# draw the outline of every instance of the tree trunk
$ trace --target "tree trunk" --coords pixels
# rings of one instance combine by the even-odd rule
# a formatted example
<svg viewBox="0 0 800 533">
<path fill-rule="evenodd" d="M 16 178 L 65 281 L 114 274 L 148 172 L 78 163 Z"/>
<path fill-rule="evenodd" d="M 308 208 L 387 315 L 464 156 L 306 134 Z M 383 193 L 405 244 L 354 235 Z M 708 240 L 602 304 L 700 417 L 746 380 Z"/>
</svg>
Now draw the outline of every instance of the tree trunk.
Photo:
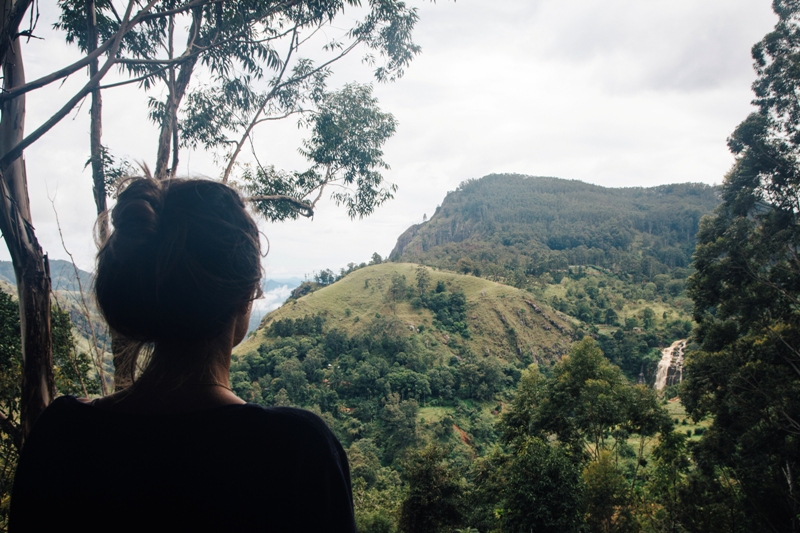
<svg viewBox="0 0 800 533">
<path fill-rule="evenodd" d="M 102 97 L 100 89 L 95 89 L 91 94 L 90 123 L 90 154 L 93 182 L 93 194 L 97 212 L 99 218 L 97 224 L 97 238 L 100 243 L 104 243 L 108 235 L 109 227 L 108 221 L 105 215 L 107 209 L 105 185 L 102 138 Z M 90 54 L 96 50 L 98 39 L 96 25 L 96 6 L 94 0 L 86 0 L 88 52 Z M 99 68 L 99 60 L 95 59 L 89 64 L 90 78 L 94 77 L 97 73 Z"/>
<path fill-rule="evenodd" d="M 0 228 L 11 256 L 16 278 L 19 298 L 23 369 L 20 427 L 23 439 L 28 434 L 38 416 L 53 398 L 55 391 L 52 362 L 52 347 L 50 313 L 50 279 L 47 258 L 37 240 L 32 223 L 27 188 L 24 160 L 21 156 L 4 168 L 0 168 Z M 25 96 L 22 95 L 3 104 L 0 121 L 0 153 L 4 154 L 23 139 L 25 118 Z M 4 91 L 23 84 L 25 79 L 19 39 L 15 37 L 2 64 Z"/>
<path fill-rule="evenodd" d="M 158 143 L 157 156 L 155 168 L 155 179 L 162 180 L 169 178 L 169 160 L 171 153 L 171 146 L 174 135 L 176 139 L 174 143 L 177 151 L 177 116 L 178 110 L 192 76 L 193 70 L 197 60 L 197 55 L 187 59 L 181 63 L 177 78 L 174 83 L 170 84 L 169 92 L 165 106 L 165 112 L 162 120 Z M 193 14 L 193 21 L 189 33 L 186 53 L 191 54 L 195 48 L 202 44 L 195 42 L 196 36 L 202 22 L 202 9 L 194 9 Z M 174 156 L 175 164 L 177 166 L 177 156 Z"/>
<path fill-rule="evenodd" d="M 103 155 L 102 134 L 102 97 L 101 90 L 97 89 L 91 93 L 90 123 L 90 157 L 93 181 L 93 194 L 98 218 L 96 227 L 98 244 L 102 245 L 108 237 L 110 229 L 107 214 L 107 201 Z M 124 350 L 119 348 L 126 343 L 113 330 L 111 334 L 114 371 L 114 389 L 118 391 L 128 387 L 133 381 L 133 368 L 124 361 Z M 86 0 L 88 52 L 90 55 L 97 48 L 98 40 L 96 24 L 96 4 L 94 0 Z M 89 64 L 90 78 L 95 76 L 99 69 L 99 59 L 95 59 Z"/>
</svg>

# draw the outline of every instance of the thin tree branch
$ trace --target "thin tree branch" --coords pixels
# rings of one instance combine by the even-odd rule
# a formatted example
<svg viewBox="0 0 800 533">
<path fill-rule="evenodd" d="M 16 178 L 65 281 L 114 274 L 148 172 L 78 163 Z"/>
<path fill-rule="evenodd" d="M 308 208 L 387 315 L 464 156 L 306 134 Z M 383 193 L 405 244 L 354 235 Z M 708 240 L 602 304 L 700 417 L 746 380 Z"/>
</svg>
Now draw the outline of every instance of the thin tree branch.
<svg viewBox="0 0 800 533">
<path fill-rule="evenodd" d="M 115 61 L 120 64 L 131 65 L 155 65 L 174 66 L 184 62 L 188 59 L 196 57 L 202 53 L 208 48 L 197 46 L 193 46 L 199 51 L 191 53 L 187 53 L 191 47 L 187 48 L 187 52 L 177 57 L 169 59 L 148 59 L 120 58 Z"/>
<path fill-rule="evenodd" d="M 301 109 L 297 109 L 299 110 L 294 110 L 287 113 L 283 115 L 277 116 L 267 117 L 257 120 L 254 125 L 262 124 L 261 123 L 270 121 L 281 120 L 293 115 L 296 114 L 308 113 L 311 110 Z"/>
<path fill-rule="evenodd" d="M 268 102 L 274 97 L 278 90 L 286 86 L 303 80 L 319 72 L 331 64 L 345 56 L 357 46 L 361 41 L 361 39 L 357 39 L 352 43 L 337 56 L 325 62 L 318 67 L 303 75 L 290 79 L 285 82 L 276 84 L 266 97 L 264 102 L 256 114 L 237 145 L 234 151 L 223 175 L 222 182 L 227 183 L 235 161 L 238 156 L 245 141 L 251 132 Z M 285 72 L 292 51 L 291 47 L 281 72 L 277 79 L 280 80 Z M 293 36 L 292 40 L 293 44 L 297 36 Z"/>
<path fill-rule="evenodd" d="M 52 73 L 0 94 L 0 104 L 33 90 L 40 88 L 53 82 L 68 76 L 89 64 L 110 48 L 114 44 L 114 39 L 109 39 L 94 51 L 76 62 Z"/>
<path fill-rule="evenodd" d="M 267 201 L 285 201 L 293 205 L 293 206 L 299 213 L 301 215 L 309 218 L 313 216 L 313 210 L 310 205 L 290 196 L 284 195 L 256 195 L 245 198 L 246 201 L 254 202 Z M 299 211 L 306 211 L 304 213 Z"/>
<path fill-rule="evenodd" d="M 66 246 L 54 200 L 50 199 L 57 225 L 59 235 L 63 249 L 68 256 L 73 267 L 74 272 L 79 291 L 81 312 L 83 313 L 89 327 L 91 338 L 91 344 L 94 352 L 95 352 L 93 360 L 100 384 L 101 392 L 103 396 L 108 395 L 103 364 L 103 355 L 98 346 L 98 338 L 91 318 L 91 314 L 87 303 L 78 268 L 71 253 Z M 85 387 L 81 377 L 81 384 L 84 390 L 84 395 L 88 397 Z"/>
<path fill-rule="evenodd" d="M 4 168 L 21 156 L 24 150 L 46 133 L 62 119 L 90 92 L 95 88 L 108 71 L 116 62 L 115 56 L 121 44 L 122 37 L 127 31 L 128 24 L 124 23 L 128 20 L 135 0 L 130 0 L 126 11 L 123 27 L 119 30 L 109 51 L 109 58 L 95 76 L 56 113 L 38 128 L 0 158 L 0 168 Z M 150 9 L 159 0 L 151 0 L 144 9 Z"/>
<path fill-rule="evenodd" d="M 153 71 L 147 74 L 131 79 L 119 82 L 112 83 L 107 85 L 102 85 L 97 87 L 97 90 L 102 90 L 126 85 L 143 81 L 149 78 L 157 75 L 171 68 L 171 64 Z"/>
<path fill-rule="evenodd" d="M 246 140 L 255 126 L 255 121 L 257 121 L 267 104 L 276 93 L 279 86 L 276 84 L 267 96 L 262 104 L 257 111 L 242 137 L 236 145 L 222 178 L 222 183 L 227 183 L 236 160 Z M 295 42 L 297 35 L 297 26 L 294 26 L 293 32 L 288 53 L 276 80 L 282 79 L 284 75 L 295 48 Z"/>
<path fill-rule="evenodd" d="M 69 356 L 69 362 L 79 381 L 83 394 L 83 398 L 88 398 L 88 392 L 86 387 L 82 376 L 77 366 L 74 356 Z M 69 352 L 74 355 L 77 351 L 74 340 L 74 337 L 72 337 L 72 341 Z M 66 313 L 61 307 L 58 301 L 59 300 L 55 300 L 55 304 L 59 312 Z"/>
<path fill-rule="evenodd" d="M 314 201 L 311 204 L 311 208 L 313 209 L 322 196 L 325 186 L 330 182 L 332 174 L 332 166 L 328 165 L 326 172 L 326 175 L 323 181 L 318 186 L 319 190 L 318 194 Z"/>
</svg>

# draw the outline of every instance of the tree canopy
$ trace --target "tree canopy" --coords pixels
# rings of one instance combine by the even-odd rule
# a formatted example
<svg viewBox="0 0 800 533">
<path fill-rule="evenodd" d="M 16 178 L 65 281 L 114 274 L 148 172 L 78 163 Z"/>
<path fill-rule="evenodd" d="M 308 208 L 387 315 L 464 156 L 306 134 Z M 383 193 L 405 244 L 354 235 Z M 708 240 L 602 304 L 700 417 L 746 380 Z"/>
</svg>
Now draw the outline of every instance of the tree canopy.
<svg viewBox="0 0 800 533">
<path fill-rule="evenodd" d="M 741 485 L 741 497 L 752 529 L 796 532 L 800 502 L 793 481 L 798 474 L 800 421 L 800 324 L 797 305 L 800 294 L 800 258 L 797 251 L 800 243 L 800 177 L 797 157 L 800 144 L 800 107 L 795 96 L 800 88 L 800 4 L 792 0 L 777 0 L 772 4 L 779 18 L 776 28 L 752 49 L 758 77 L 754 85 L 756 111 L 744 120 L 727 141 L 736 160 L 722 187 L 722 203 L 712 216 L 702 219 L 695 256 L 696 274 L 689 279 L 689 291 L 695 303 L 696 339 L 700 347 L 687 361 L 684 400 L 695 418 L 713 416 L 713 425 L 696 454 L 704 459 L 706 474 L 712 478 L 723 471 Z"/>
</svg>

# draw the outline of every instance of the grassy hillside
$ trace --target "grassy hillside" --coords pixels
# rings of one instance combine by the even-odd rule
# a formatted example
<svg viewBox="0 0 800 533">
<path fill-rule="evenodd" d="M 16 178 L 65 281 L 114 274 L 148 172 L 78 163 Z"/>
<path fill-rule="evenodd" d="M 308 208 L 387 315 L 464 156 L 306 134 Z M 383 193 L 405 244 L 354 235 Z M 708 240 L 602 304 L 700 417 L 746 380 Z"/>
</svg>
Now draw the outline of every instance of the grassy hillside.
<svg viewBox="0 0 800 533">
<path fill-rule="evenodd" d="M 493 355 L 505 360 L 524 358 L 529 361 L 551 362 L 566 352 L 571 341 L 572 330 L 571 323 L 548 306 L 534 302 L 530 294 L 512 287 L 480 278 L 427 268 L 432 286 L 442 281 L 449 291 L 463 291 L 467 305 L 466 320 L 470 333 L 467 338 L 433 327 L 435 313 L 423 307 L 415 308 L 411 298 L 396 301 L 387 296 L 394 276 L 404 276 L 409 286 L 414 286 L 419 265 L 407 263 L 385 263 L 356 270 L 335 283 L 287 304 L 266 316 L 259 329 L 236 349 L 236 353 L 245 353 L 257 347 L 269 333 L 271 324 L 282 319 L 301 319 L 306 316 L 321 315 L 325 317 L 326 330 L 338 328 L 350 336 L 368 334 L 376 317 L 396 319 L 406 326 L 409 335 L 423 335 L 438 346 L 463 345 L 484 356 Z"/>
</svg>

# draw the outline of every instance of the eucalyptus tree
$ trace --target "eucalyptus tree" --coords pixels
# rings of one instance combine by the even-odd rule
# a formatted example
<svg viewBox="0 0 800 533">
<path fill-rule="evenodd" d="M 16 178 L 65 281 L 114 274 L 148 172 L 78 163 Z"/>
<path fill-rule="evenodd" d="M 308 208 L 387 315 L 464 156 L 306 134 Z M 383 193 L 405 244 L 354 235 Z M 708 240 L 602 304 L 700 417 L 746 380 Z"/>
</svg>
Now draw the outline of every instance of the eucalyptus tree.
<svg viewBox="0 0 800 533">
<path fill-rule="evenodd" d="M 394 133 L 395 123 L 391 115 L 380 112 L 368 86 L 348 85 L 339 91 L 328 91 L 326 83 L 334 63 L 362 47 L 367 51 L 363 60 L 373 66 L 375 79 L 385 82 L 397 79 L 419 49 L 410 38 L 417 19 L 416 11 L 400 1 L 372 1 L 363 9 L 359 0 L 295 1 L 257 0 L 249 2 L 196 1 L 183 4 L 173 1 L 156 4 L 156 11 L 124 36 L 117 62 L 129 79 L 112 84 L 139 83 L 144 90 L 165 89 L 164 99 L 149 97 L 150 118 L 159 126 L 154 176 L 162 180 L 177 172 L 181 147 L 211 151 L 223 168 L 220 179 L 225 183 L 234 177 L 239 157 L 247 147 L 256 126 L 295 115 L 313 132 L 300 151 L 311 163 L 309 170 L 288 172 L 261 163 L 256 156 L 257 169 L 244 168 L 240 174 L 257 201 L 259 210 L 271 221 L 299 215 L 310 216 L 327 183 L 341 181 L 356 191 L 338 190 L 333 199 L 346 205 L 350 216 L 364 216 L 390 197 L 394 188 L 384 185 L 378 170 L 386 167 L 379 147 Z M 57 26 L 65 31 L 67 40 L 78 45 L 85 54 L 97 47 L 96 38 L 106 40 L 119 31 L 121 20 L 113 2 L 88 3 L 83 0 L 61 2 L 62 13 Z M 97 193 L 109 183 L 106 173 L 114 159 L 98 139 L 102 115 L 93 111 L 91 156 L 98 213 L 105 211 L 105 196 Z M 322 40 L 319 34 L 347 9 L 360 15 L 340 39 Z M 181 51 L 177 45 L 176 30 L 182 21 L 189 25 Z M 102 86 L 92 93 L 98 101 Z"/>
<path fill-rule="evenodd" d="M 102 93 L 117 86 L 136 82 L 143 90 L 166 89 L 165 99 L 150 98 L 150 117 L 159 127 L 154 177 L 165 180 L 176 173 L 181 147 L 213 150 L 224 167 L 222 181 L 238 178 L 253 196 L 256 207 L 271 221 L 311 215 L 326 186 L 339 184 L 332 197 L 352 216 L 364 216 L 392 196 L 393 186 L 385 183 L 379 171 L 386 168 L 380 147 L 396 128 L 393 117 L 379 110 L 368 86 L 349 85 L 339 91 L 329 91 L 326 85 L 333 64 L 360 48 L 377 81 L 395 81 L 419 50 L 410 37 L 417 19 L 417 11 L 399 0 L 370 0 L 364 7 L 359 0 L 66 0 L 58 3 L 61 14 L 56 25 L 81 51 L 81 58 L 31 82 L 24 78 L 23 39 L 34 36 L 38 13 L 33 0 L 5 0 L 0 20 L 0 63 L 4 72 L 0 104 L 0 226 L 14 265 L 20 299 L 23 365 L 21 431 L 23 436 L 55 393 L 50 325 L 48 260 L 37 240 L 31 215 L 23 153 L 86 98 L 91 98 L 90 159 L 93 177 L 93 195 L 98 214 L 105 213 L 110 182 L 119 172 L 110 149 L 102 143 Z M 258 162 L 256 171 L 236 164 L 258 125 L 293 115 L 297 115 L 313 132 L 302 148 L 310 168 L 286 172 Z M 55 112 L 29 134 L 25 131 L 25 94 L 68 77 L 86 68 L 90 79 Z M 346 11 L 353 23 L 339 38 L 320 40 L 332 26 Z M 122 80 L 103 84 L 112 67 L 120 71 Z M 109 230 L 102 217 L 97 233 L 103 239 Z M 309 49 L 322 41 L 315 55 Z"/>
<path fill-rule="evenodd" d="M 713 422 L 696 451 L 707 467 L 703 470 L 711 476 L 722 473 L 742 490 L 742 509 L 754 530 L 800 531 L 800 496 L 795 485 L 800 466 L 800 324 L 798 312 L 800 290 L 800 104 L 797 99 L 800 82 L 800 3 L 793 0 L 775 0 L 772 5 L 779 19 L 773 31 L 752 48 L 757 78 L 753 86 L 757 110 L 738 126 L 727 143 L 736 159 L 722 187 L 722 203 L 712 216 L 702 220 L 695 257 L 696 274 L 690 278 L 688 290 L 695 303 L 696 340 L 701 347 L 687 359 L 683 400 L 695 418 L 711 415 Z"/>
</svg>

